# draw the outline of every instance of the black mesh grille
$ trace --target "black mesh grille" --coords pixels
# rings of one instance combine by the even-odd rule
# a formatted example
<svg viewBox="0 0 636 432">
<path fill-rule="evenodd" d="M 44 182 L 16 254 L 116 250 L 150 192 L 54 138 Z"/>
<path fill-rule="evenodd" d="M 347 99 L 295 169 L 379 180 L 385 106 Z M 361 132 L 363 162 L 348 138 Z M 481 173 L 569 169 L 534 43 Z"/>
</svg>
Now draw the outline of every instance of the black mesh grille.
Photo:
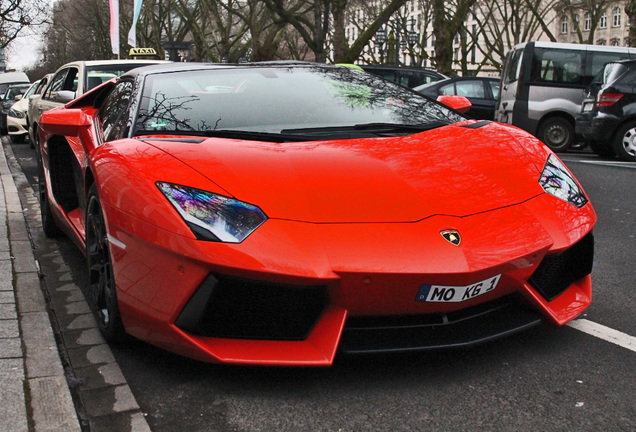
<svg viewBox="0 0 636 432">
<path fill-rule="evenodd" d="M 191 332 L 205 336 L 225 338 L 280 340 L 302 340 L 308 335 L 327 304 L 326 288 L 321 286 L 295 286 L 275 284 L 216 275 L 207 305 L 195 320 L 182 318 L 193 309 L 187 305 L 176 324 Z M 196 323 L 181 326 L 180 322 Z M 201 289 L 209 289 L 205 282 Z"/>
<path fill-rule="evenodd" d="M 345 353 L 367 353 L 417 351 L 454 347 L 466 347 L 504 336 L 538 324 L 542 321 L 538 313 L 527 308 L 514 296 L 509 296 L 448 314 L 428 314 L 413 316 L 389 317 L 351 317 L 347 320 L 338 350 Z"/>
<path fill-rule="evenodd" d="M 593 234 L 590 233 L 577 243 L 568 249 L 560 253 L 545 256 L 542 261 L 529 280 L 530 284 L 547 300 L 549 301 L 555 298 L 568 288 L 571 284 L 587 275 L 591 273 L 593 264 L 594 246 Z"/>
</svg>

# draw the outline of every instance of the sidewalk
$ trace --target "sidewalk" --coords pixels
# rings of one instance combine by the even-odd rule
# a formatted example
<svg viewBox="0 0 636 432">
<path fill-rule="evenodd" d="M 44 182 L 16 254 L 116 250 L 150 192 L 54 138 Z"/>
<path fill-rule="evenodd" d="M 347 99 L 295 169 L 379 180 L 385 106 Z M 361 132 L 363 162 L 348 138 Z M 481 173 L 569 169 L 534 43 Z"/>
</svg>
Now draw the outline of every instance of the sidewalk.
<svg viewBox="0 0 636 432">
<path fill-rule="evenodd" d="M 3 146 L 0 156 L 0 375 L 0 431 L 7 432 L 81 431 L 80 425 L 65 376 L 44 297 L 40 287 L 37 268 L 23 211 L 14 179 L 9 169 Z"/>
</svg>

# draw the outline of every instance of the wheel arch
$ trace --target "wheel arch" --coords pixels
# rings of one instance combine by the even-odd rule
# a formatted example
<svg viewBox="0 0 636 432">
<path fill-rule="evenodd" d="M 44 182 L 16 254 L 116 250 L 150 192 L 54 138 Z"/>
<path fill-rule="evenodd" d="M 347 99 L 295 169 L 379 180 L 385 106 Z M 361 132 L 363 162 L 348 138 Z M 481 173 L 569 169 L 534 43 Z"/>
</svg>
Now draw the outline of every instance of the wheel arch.
<svg viewBox="0 0 636 432">
<path fill-rule="evenodd" d="M 617 124 L 612 133 L 610 137 L 610 141 L 611 143 L 617 138 L 619 130 L 623 128 L 626 124 L 632 123 L 636 124 L 636 113 L 621 119 L 621 122 Z"/>
<path fill-rule="evenodd" d="M 574 127 L 575 125 L 575 118 L 569 112 L 563 111 L 555 110 L 557 111 L 551 111 L 544 114 L 539 121 L 537 125 L 537 133 L 546 122 L 546 121 L 550 120 L 556 117 L 560 117 L 566 120 Z"/>
</svg>

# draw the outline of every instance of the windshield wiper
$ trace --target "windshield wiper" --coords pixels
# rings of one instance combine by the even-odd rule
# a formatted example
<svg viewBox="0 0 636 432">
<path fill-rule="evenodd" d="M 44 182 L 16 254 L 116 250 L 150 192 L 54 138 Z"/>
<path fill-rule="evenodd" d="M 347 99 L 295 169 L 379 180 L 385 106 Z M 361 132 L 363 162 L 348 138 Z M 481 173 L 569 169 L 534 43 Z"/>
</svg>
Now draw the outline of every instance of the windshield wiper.
<svg viewBox="0 0 636 432">
<path fill-rule="evenodd" d="M 219 130 L 204 130 L 200 131 L 192 130 L 171 130 L 137 131 L 135 136 L 156 135 L 194 136 L 203 137 L 211 137 L 237 139 L 257 141 L 274 142 L 298 142 L 315 139 L 315 137 L 310 137 L 298 135 L 288 135 L 280 133 L 260 132 L 240 130 L 232 130 L 223 129 Z"/>
<path fill-rule="evenodd" d="M 451 123 L 443 121 L 427 122 L 429 123 L 415 124 L 383 123 L 366 123 L 347 126 L 333 126 L 319 127 L 303 128 L 285 129 L 281 130 L 282 134 L 292 135 L 299 134 L 321 134 L 328 135 L 356 131 L 360 131 L 375 134 L 391 133 L 412 132 L 421 132 L 434 129 Z"/>
</svg>

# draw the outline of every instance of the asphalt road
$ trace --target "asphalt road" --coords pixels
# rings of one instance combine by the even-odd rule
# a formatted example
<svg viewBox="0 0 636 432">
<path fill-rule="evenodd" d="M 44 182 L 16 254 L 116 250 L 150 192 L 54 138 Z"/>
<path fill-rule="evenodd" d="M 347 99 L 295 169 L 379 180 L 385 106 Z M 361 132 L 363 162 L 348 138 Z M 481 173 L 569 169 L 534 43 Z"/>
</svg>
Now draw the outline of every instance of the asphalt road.
<svg viewBox="0 0 636 432">
<path fill-rule="evenodd" d="M 110 347 L 153 432 L 244 431 L 574 431 L 636 431 L 636 264 L 636 164 L 622 164 L 580 152 L 562 155 L 590 196 L 600 219 L 595 230 L 594 302 L 581 319 L 601 325 L 600 336 L 609 336 L 607 341 L 569 326 L 558 328 L 539 327 L 497 342 L 470 349 L 411 355 L 387 356 L 337 357 L 335 366 L 325 369 L 258 368 L 211 365 L 182 358 L 137 341 Z M 81 287 L 86 285 L 83 256 L 62 238 L 59 247 L 73 283 Z M 30 182 L 36 191 L 34 154 L 28 145 L 13 145 L 14 152 Z"/>
</svg>

